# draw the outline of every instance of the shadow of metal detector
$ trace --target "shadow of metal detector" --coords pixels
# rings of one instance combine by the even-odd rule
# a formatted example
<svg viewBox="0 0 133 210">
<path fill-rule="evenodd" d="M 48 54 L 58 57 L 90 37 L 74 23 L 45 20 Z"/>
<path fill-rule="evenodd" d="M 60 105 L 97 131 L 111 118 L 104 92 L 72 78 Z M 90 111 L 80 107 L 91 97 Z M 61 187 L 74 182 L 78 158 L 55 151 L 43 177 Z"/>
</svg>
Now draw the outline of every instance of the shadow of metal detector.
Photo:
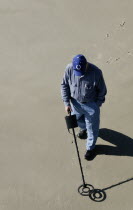
<svg viewBox="0 0 133 210">
<path fill-rule="evenodd" d="M 103 190 L 97 189 L 93 189 L 95 188 L 91 185 L 86 183 L 85 180 L 84 176 L 83 169 L 81 162 L 81 160 L 78 147 L 77 141 L 74 128 L 78 127 L 76 116 L 77 115 L 71 115 L 71 112 L 69 112 L 69 116 L 66 116 L 65 119 L 68 131 L 71 129 L 72 129 L 72 133 L 73 135 L 76 148 L 79 164 L 82 178 L 83 184 L 78 187 L 78 191 L 80 195 L 85 196 L 89 196 L 91 200 L 98 202 L 100 202 L 106 199 L 106 194 Z"/>
</svg>

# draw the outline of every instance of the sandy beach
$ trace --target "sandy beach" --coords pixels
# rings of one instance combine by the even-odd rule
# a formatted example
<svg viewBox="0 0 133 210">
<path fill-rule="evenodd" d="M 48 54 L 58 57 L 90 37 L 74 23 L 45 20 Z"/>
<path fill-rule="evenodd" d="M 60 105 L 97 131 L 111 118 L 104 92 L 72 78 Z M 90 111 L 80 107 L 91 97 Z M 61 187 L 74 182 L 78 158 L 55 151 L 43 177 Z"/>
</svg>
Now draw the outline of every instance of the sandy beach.
<svg viewBox="0 0 133 210">
<path fill-rule="evenodd" d="M 129 0 L 125 1 L 115 0 L 110 1 L 102 0 L 98 1 L 94 0 L 73 1 L 67 0 L 50 1 L 46 0 L 0 0 L 0 47 L 0 118 L 0 210 L 100 210 L 133 210 L 133 133 L 133 99 L 133 39 L 132 14 L 133 1 Z M 71 62 L 72 58 L 79 53 L 84 54 L 88 61 L 95 64 L 102 70 L 104 76 L 108 91 L 105 104 L 101 107 L 101 114 L 100 133 L 97 142 L 97 147 L 100 151 L 93 161 L 86 161 L 84 158 L 85 150 L 85 140 L 81 140 L 77 139 L 86 182 L 92 185 L 96 188 L 105 190 L 106 198 L 101 202 L 96 202 L 90 199 L 89 196 L 82 196 L 78 193 L 77 189 L 82 182 L 75 146 L 72 142 L 73 136 L 68 133 L 64 118 L 66 115 L 60 93 L 60 86 L 66 65 Z"/>
</svg>

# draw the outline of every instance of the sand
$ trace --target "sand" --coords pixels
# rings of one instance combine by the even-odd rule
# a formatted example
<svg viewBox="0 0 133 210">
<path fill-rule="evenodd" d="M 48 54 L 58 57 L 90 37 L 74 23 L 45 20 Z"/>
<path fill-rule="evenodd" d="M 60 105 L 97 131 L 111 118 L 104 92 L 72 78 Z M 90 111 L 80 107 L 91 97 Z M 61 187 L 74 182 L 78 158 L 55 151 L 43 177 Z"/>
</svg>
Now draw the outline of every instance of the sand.
<svg viewBox="0 0 133 210">
<path fill-rule="evenodd" d="M 0 105 L 0 210 L 82 210 L 90 209 L 97 210 L 110 210 L 114 209 L 121 210 L 133 210 L 133 201 L 132 197 L 133 189 L 133 153 L 132 151 L 133 145 L 132 134 L 133 136 L 132 121 L 133 112 L 132 105 L 133 81 L 132 77 L 133 59 L 132 14 L 133 2 L 130 0 L 125 1 L 115 0 L 108 1 L 104 0 L 97 1 L 95 0 L 72 1 L 68 0 L 48 1 L 36 0 L 0 0 L 0 27 L 1 31 L 0 36 L 0 96 L 1 100 Z M 105 189 L 106 199 L 102 202 L 94 202 L 87 196 L 84 197 L 78 194 L 77 189 L 82 183 L 75 146 L 72 142 L 73 138 L 67 131 L 64 118 L 66 114 L 63 105 L 60 94 L 60 85 L 66 65 L 71 62 L 73 56 L 79 53 L 84 54 L 89 62 L 93 63 L 102 69 L 108 90 L 108 94 L 106 98 L 106 102 L 101 109 L 101 128 L 102 136 L 98 138 L 97 145 L 104 150 L 103 154 L 97 155 L 93 161 L 89 162 L 84 160 L 85 146 L 85 141 L 78 140 L 79 148 L 85 176 L 85 179 L 88 184 L 92 184 L 95 188 Z"/>
</svg>

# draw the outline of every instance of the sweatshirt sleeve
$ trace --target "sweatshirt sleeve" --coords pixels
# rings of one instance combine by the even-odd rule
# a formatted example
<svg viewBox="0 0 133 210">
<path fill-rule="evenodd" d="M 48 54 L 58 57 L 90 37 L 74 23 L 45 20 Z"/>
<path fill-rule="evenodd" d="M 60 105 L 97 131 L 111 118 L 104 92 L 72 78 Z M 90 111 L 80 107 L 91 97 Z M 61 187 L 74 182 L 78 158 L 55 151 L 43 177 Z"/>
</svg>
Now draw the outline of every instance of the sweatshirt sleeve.
<svg viewBox="0 0 133 210">
<path fill-rule="evenodd" d="M 97 87 L 97 101 L 96 102 L 99 107 L 103 104 L 102 103 L 106 102 L 105 101 L 105 95 L 107 94 L 107 90 L 105 82 L 103 76 L 102 71 L 99 72 L 101 73 L 100 76 Z"/>
<path fill-rule="evenodd" d="M 61 85 L 61 96 L 65 106 L 70 106 L 70 98 L 71 94 L 70 93 L 70 89 L 68 81 L 68 76 L 69 78 L 68 72 L 68 68 L 67 66 L 63 77 L 63 79 Z"/>
</svg>

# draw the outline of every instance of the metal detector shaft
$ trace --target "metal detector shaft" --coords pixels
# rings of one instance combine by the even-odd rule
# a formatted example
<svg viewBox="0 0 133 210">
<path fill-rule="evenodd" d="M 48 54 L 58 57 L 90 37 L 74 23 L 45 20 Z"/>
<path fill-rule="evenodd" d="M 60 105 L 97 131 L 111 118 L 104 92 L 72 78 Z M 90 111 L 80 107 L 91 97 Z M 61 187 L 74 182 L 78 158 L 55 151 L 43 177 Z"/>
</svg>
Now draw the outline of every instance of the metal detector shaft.
<svg viewBox="0 0 133 210">
<path fill-rule="evenodd" d="M 82 177 L 83 183 L 84 188 L 86 186 L 83 172 L 81 161 L 78 148 L 76 137 L 74 128 L 72 128 L 74 139 L 77 152 L 79 163 Z"/>
</svg>

